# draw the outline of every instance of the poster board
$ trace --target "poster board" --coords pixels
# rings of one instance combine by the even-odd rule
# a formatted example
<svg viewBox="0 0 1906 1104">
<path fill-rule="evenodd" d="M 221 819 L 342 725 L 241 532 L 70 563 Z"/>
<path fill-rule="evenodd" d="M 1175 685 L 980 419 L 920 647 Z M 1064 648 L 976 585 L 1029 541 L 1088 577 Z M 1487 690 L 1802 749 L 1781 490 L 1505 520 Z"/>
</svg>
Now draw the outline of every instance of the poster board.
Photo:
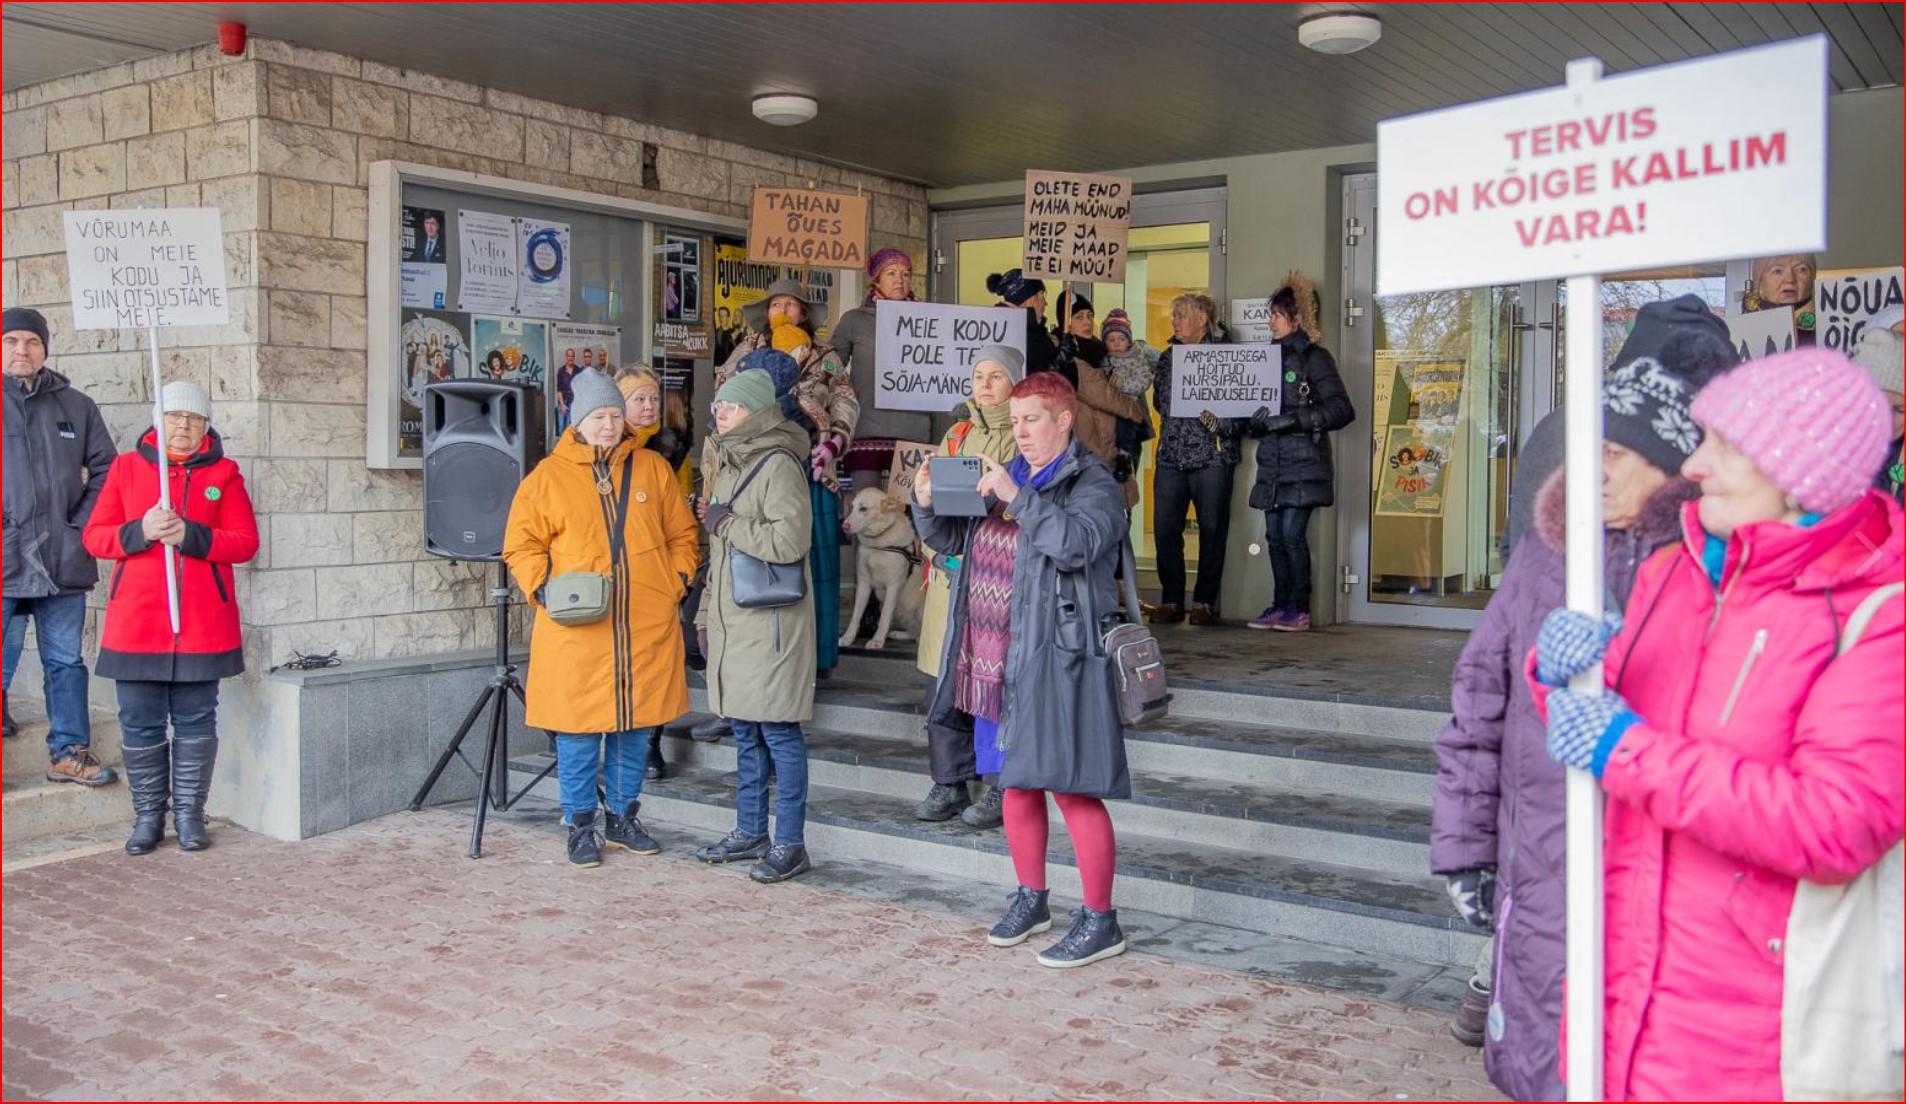
<svg viewBox="0 0 1906 1104">
<path fill-rule="evenodd" d="M 1794 309 L 1788 306 L 1743 313 L 1736 313 L 1726 316 L 1725 320 L 1736 355 L 1742 361 L 1758 358 L 1793 349 L 1795 345 Z"/>
<path fill-rule="evenodd" d="M 662 242 L 654 248 L 654 263 L 651 343 L 657 354 L 670 359 L 696 360 L 711 358 L 713 350 L 713 331 L 708 319 L 710 312 L 704 302 L 705 275 L 704 260 L 714 245 L 704 235 L 670 229 L 664 233 Z"/>
<path fill-rule="evenodd" d="M 1124 281 L 1131 216 L 1132 183 L 1129 178 L 1028 169 L 1024 207 L 1025 276 L 1116 283 Z"/>
<path fill-rule="evenodd" d="M 1373 512 L 1374 516 L 1397 517 L 1442 518 L 1446 507 L 1447 478 L 1455 429 L 1454 425 L 1428 425 L 1412 422 L 1387 428 Z"/>
<path fill-rule="evenodd" d="M 1888 268 L 1826 271 L 1818 274 L 1815 284 L 1816 340 L 1820 346 L 1834 349 L 1850 356 L 1857 347 L 1866 323 L 1884 308 L 1902 304 L 1902 266 Z"/>
<path fill-rule="evenodd" d="M 835 273 L 823 268 L 810 269 L 757 263 L 749 260 L 746 247 L 740 243 L 716 242 L 713 247 L 714 264 L 712 333 L 713 337 L 713 360 L 717 366 L 726 363 L 736 345 L 746 334 L 745 308 L 766 298 L 766 289 L 778 279 L 791 279 L 803 285 L 816 314 L 815 323 L 819 340 L 826 341 L 833 312 Z"/>
<path fill-rule="evenodd" d="M 216 207 L 66 211 L 62 215 L 74 324 L 76 329 L 126 329 L 227 324 L 229 316 L 220 211 Z"/>
<path fill-rule="evenodd" d="M 904 441 L 895 441 L 894 458 L 890 466 L 886 491 L 887 496 L 904 504 L 911 500 L 913 483 L 920 469 L 939 450 L 936 444 Z"/>
<path fill-rule="evenodd" d="M 867 196 L 783 187 L 757 186 L 753 190 L 746 252 L 748 260 L 762 264 L 859 269 L 867 262 L 870 202 Z"/>
<path fill-rule="evenodd" d="M 980 348 L 991 344 L 1005 345 L 1025 353 L 1027 311 L 1005 307 L 976 307 L 912 301 L 879 300 L 875 309 L 875 394 L 872 401 L 876 409 L 943 413 L 971 395 L 971 367 Z"/>
<path fill-rule="evenodd" d="M 1280 413 L 1283 387 L 1281 347 L 1273 343 L 1246 344 L 1204 344 L 1175 346 L 1172 353 L 1172 410 L 1186 416 L 1208 410 L 1219 418 L 1245 418 L 1267 407 L 1272 414 Z"/>
</svg>

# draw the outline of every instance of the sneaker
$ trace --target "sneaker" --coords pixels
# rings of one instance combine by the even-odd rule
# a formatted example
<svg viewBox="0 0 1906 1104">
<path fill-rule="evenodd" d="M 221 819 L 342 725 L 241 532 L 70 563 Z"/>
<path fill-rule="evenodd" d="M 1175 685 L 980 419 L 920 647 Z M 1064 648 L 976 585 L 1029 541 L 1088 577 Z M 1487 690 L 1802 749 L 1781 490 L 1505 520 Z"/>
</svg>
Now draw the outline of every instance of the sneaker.
<svg viewBox="0 0 1906 1104">
<path fill-rule="evenodd" d="M 1304 612 L 1289 612 L 1280 623 L 1272 626 L 1275 631 L 1290 632 L 1300 632 L 1307 631 L 1311 626 L 1311 619 L 1309 614 Z"/>
<path fill-rule="evenodd" d="M 101 764 L 88 747 L 78 746 L 67 751 L 65 755 L 52 762 L 46 773 L 47 780 L 62 783 L 75 783 L 90 787 L 107 785 L 117 780 L 117 774 L 111 769 Z"/>
<path fill-rule="evenodd" d="M 601 865 L 601 839 L 596 830 L 596 813 L 575 814 L 569 826 L 567 844 L 567 859 L 574 867 L 591 868 Z"/>
<path fill-rule="evenodd" d="M 1010 900 L 1006 912 L 987 934 L 987 942 L 993 946 L 1008 947 L 1019 945 L 1032 935 L 1048 931 L 1053 926 L 1048 905 L 1049 890 L 1033 890 L 1020 885 Z"/>
<path fill-rule="evenodd" d="M 641 855 L 654 855 L 660 853 L 661 847 L 644 829 L 637 815 L 640 805 L 640 801 L 631 802 L 624 814 L 607 813 L 603 835 L 604 843 Z"/>
<path fill-rule="evenodd" d="M 1073 913 L 1073 925 L 1065 936 L 1037 956 L 1040 965 L 1055 968 L 1075 968 L 1124 953 L 1127 948 L 1124 936 L 1117 922 L 1116 908 L 1099 912 L 1082 907 Z"/>
<path fill-rule="evenodd" d="M 1179 604 L 1167 603 L 1155 607 L 1150 614 L 1150 623 L 1162 625 L 1181 623 L 1185 618 L 1185 612 Z"/>
<path fill-rule="evenodd" d="M 924 800 L 913 812 L 916 819 L 929 822 L 942 822 L 953 818 L 972 804 L 965 784 L 953 785 L 935 783 Z"/>
<path fill-rule="evenodd" d="M 750 871 L 750 879 L 761 884 L 773 884 L 788 880 L 807 872 L 811 869 L 811 862 L 804 846 L 775 844 Z"/>
<path fill-rule="evenodd" d="M 976 828 L 987 829 L 999 827 L 1003 821 L 1003 788 L 997 785 L 991 785 L 979 802 L 970 805 L 960 813 L 960 820 L 969 826 Z"/>
<path fill-rule="evenodd" d="M 750 836 L 737 829 L 718 841 L 697 851 L 695 857 L 700 861 L 712 864 L 761 859 L 769 852 L 769 840 L 767 835 Z"/>
<path fill-rule="evenodd" d="M 1196 626 L 1205 626 L 1220 624 L 1220 617 L 1215 607 L 1205 603 L 1193 603 L 1189 615 L 1189 624 Z"/>
<path fill-rule="evenodd" d="M 732 727 L 726 719 L 717 718 L 711 721 L 690 727 L 689 734 L 694 741 L 711 743 L 719 742 L 732 735 Z"/>
<path fill-rule="evenodd" d="M 1286 615 L 1283 611 L 1274 606 L 1269 606 L 1259 616 L 1246 623 L 1248 628 L 1258 630 L 1276 629 L 1282 622 Z"/>
<path fill-rule="evenodd" d="M 1480 1047 L 1484 1045 L 1491 995 L 1489 990 L 1480 987 L 1476 978 L 1472 978 L 1467 984 L 1461 1004 L 1450 1021 L 1449 1030 L 1454 1037 L 1467 1046 Z"/>
</svg>

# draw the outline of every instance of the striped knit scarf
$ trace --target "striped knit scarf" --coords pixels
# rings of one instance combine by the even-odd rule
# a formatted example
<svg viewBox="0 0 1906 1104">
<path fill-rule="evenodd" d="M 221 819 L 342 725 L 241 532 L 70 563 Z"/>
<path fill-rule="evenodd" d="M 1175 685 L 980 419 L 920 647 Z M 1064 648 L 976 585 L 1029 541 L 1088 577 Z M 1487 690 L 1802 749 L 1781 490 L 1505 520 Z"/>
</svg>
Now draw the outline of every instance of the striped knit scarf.
<svg viewBox="0 0 1906 1104">
<path fill-rule="evenodd" d="M 966 615 L 956 666 L 956 704 L 960 710 L 975 717 L 997 722 L 1002 712 L 1005 663 L 1010 642 L 1011 592 L 1019 526 L 996 510 L 980 523 L 961 569 L 967 584 Z"/>
</svg>

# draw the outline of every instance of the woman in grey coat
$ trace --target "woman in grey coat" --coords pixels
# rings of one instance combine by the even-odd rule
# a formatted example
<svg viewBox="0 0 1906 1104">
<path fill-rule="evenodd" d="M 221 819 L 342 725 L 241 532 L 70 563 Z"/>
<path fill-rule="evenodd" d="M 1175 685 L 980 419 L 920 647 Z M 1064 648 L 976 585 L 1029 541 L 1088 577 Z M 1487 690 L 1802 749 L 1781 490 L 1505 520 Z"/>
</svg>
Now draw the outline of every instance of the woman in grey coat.
<svg viewBox="0 0 1906 1104">
<path fill-rule="evenodd" d="M 1085 899 L 1068 934 L 1037 957 L 1045 967 L 1077 967 L 1124 952 L 1126 945 L 1110 900 L 1117 846 L 1103 799 L 1130 797 L 1122 725 L 1100 648 L 1104 621 L 1117 615 L 1116 575 L 1125 536 L 1124 494 L 1108 468 L 1072 436 L 1077 394 L 1057 372 L 1030 375 L 1013 389 L 1009 410 L 1019 457 L 1006 467 L 986 457 L 979 487 L 990 507 L 985 518 L 947 517 L 935 512 L 930 471 L 915 477 L 913 518 L 920 537 L 935 553 L 960 557 L 939 681 L 927 709 L 930 721 L 947 721 L 956 710 L 974 717 L 977 769 L 1000 774 L 1005 832 L 1020 885 L 987 940 L 995 946 L 1014 946 L 1051 927 L 1045 872 L 1048 832 L 1046 792 L 1055 795 L 1074 846 Z"/>
</svg>

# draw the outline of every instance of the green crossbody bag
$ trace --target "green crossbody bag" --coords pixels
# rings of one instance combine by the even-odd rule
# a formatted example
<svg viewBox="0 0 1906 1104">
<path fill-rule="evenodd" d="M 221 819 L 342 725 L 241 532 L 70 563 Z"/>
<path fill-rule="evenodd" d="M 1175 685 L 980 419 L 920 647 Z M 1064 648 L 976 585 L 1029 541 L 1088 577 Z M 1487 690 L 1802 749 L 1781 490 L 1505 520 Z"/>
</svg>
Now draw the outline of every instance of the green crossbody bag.
<svg viewBox="0 0 1906 1104">
<path fill-rule="evenodd" d="M 574 571 L 561 573 L 550 578 L 543 586 L 543 605 L 550 619 L 560 625 L 577 626 L 591 624 L 605 619 L 610 614 L 614 588 L 610 575 L 599 572 Z M 622 489 L 615 506 L 609 540 L 612 563 L 620 560 L 624 554 L 626 517 L 632 477 L 633 453 L 625 457 Z"/>
</svg>

